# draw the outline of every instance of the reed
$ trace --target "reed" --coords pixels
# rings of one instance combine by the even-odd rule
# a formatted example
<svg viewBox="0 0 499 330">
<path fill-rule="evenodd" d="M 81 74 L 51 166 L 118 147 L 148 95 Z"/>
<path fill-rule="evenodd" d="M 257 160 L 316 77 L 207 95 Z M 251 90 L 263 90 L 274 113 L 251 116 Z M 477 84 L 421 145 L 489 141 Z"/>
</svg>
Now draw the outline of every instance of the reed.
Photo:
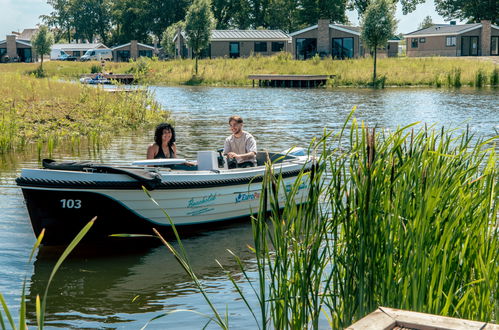
<svg viewBox="0 0 499 330">
<path fill-rule="evenodd" d="M 158 122 L 169 119 L 169 112 L 162 110 L 151 94 L 146 92 L 128 93 L 109 93 L 97 88 L 47 79 L 38 79 L 22 75 L 18 73 L 8 73 L 0 75 L 0 93 L 3 97 L 0 101 L 0 153 L 16 150 L 21 150 L 32 144 L 36 144 L 39 152 L 46 151 L 50 152 L 62 142 L 67 143 L 80 139 L 87 139 L 95 144 L 105 141 L 109 137 L 124 131 L 147 127 Z"/>
<path fill-rule="evenodd" d="M 96 220 L 95 216 L 90 222 L 85 225 L 61 254 L 53 268 L 49 278 L 42 299 L 37 293 L 36 300 L 36 322 L 38 330 L 42 330 L 45 324 L 46 308 L 48 292 L 53 279 L 61 265 L 64 261 L 85 236 L 91 228 Z M 6 324 L 10 325 L 11 329 L 15 330 L 19 329 L 21 330 L 28 329 L 26 317 L 26 296 L 25 292 L 26 284 L 26 275 L 23 280 L 21 296 L 21 300 L 18 317 L 20 326 L 16 327 L 13 315 L 6 302 L 2 294 L 0 292 L 0 303 L 3 308 L 5 315 L 5 319 L 0 309 L 0 326 L 2 330 L 7 329 Z M 43 229 L 38 237 L 32 249 L 28 261 L 28 265 L 30 263 L 43 240 L 45 229 Z"/>
<path fill-rule="evenodd" d="M 248 293 L 230 276 L 236 290 L 245 302 L 250 294 L 257 296 L 258 306 L 247 305 L 259 329 L 276 328 L 282 329 L 311 328 L 318 329 L 326 322 L 333 329 L 344 328 L 382 305 L 409 310 L 496 323 L 499 313 L 499 234 L 497 217 L 499 192 L 495 138 L 484 142 L 465 131 L 428 128 L 414 129 L 414 124 L 391 132 L 372 129 L 353 120 L 347 122 L 338 134 L 326 134 L 311 145 L 310 153 L 319 155 L 310 172 L 303 172 L 294 185 L 287 188 L 269 164 L 264 178 L 259 211 L 253 219 L 254 245 L 249 248 L 255 253 L 258 279 L 252 280 L 240 258 L 234 257 L 253 290 Z M 292 201 L 304 181 L 310 190 L 306 202 L 297 205 Z M 270 204 L 270 214 L 265 211 Z"/>
</svg>

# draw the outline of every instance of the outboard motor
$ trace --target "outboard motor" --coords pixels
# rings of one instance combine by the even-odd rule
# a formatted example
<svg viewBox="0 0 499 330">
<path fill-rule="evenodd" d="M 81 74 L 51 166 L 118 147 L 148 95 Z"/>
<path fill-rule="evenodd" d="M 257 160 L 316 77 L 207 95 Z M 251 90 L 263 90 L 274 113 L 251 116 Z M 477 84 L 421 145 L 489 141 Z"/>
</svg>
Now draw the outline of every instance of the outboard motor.
<svg viewBox="0 0 499 330">
<path fill-rule="evenodd" d="M 224 149 L 222 148 L 220 149 L 218 149 L 217 152 L 219 153 L 218 160 L 218 168 L 222 168 L 226 169 L 228 168 L 227 163 L 226 157 L 222 154 Z"/>
</svg>

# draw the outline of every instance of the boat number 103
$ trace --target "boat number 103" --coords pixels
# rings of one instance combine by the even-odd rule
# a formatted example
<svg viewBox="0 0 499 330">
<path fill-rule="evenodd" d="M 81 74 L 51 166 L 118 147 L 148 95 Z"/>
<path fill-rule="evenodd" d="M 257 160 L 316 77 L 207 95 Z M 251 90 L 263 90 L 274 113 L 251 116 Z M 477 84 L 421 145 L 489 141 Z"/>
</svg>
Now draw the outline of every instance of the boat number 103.
<svg viewBox="0 0 499 330">
<path fill-rule="evenodd" d="M 62 199 L 60 200 L 62 208 L 64 208 L 73 209 L 71 208 L 77 209 L 81 208 L 81 200 L 77 199 Z"/>
</svg>

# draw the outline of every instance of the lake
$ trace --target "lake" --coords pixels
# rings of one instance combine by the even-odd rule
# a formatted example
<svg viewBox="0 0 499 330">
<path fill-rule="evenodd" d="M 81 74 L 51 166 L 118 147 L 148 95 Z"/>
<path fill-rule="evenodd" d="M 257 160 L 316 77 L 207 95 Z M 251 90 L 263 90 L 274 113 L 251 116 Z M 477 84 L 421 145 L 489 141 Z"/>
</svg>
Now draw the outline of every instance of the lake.
<svg viewBox="0 0 499 330">
<path fill-rule="evenodd" d="M 321 135 L 325 128 L 336 131 L 341 128 L 352 107 L 357 106 L 355 117 L 373 127 L 392 129 L 415 122 L 430 125 L 470 129 L 477 137 L 489 138 L 499 133 L 499 90 L 448 89 L 344 89 L 330 90 L 186 87 L 153 87 L 156 99 L 171 112 L 175 122 L 179 157 L 195 158 L 197 150 L 215 150 L 223 146 L 224 138 L 230 134 L 227 120 L 230 115 L 237 114 L 244 118 L 245 128 L 255 136 L 260 150 L 279 151 L 295 145 L 307 146 L 311 139 Z M 190 310 L 211 315 L 210 309 L 187 276 L 166 248 L 159 246 L 138 246 L 132 238 L 118 245 L 96 245 L 82 249 L 63 264 L 49 291 L 46 328 L 140 328 L 156 315 L 179 310 Z M 20 189 L 16 187 L 14 180 L 21 168 L 39 166 L 37 154 L 5 154 L 0 160 L 0 210 L 0 291 L 16 315 L 19 304 L 22 280 L 26 275 L 28 298 L 30 302 L 29 324 L 34 324 L 33 301 L 37 294 L 43 295 L 46 283 L 59 251 L 44 247 L 35 256 L 35 260 L 28 264 L 28 256 L 35 241 Z M 194 268 L 222 314 L 228 304 L 229 318 L 233 328 L 255 328 L 255 322 L 215 260 L 219 261 L 243 283 L 243 288 L 249 290 L 227 249 L 240 256 L 252 268 L 252 255 L 246 246 L 252 242 L 251 225 L 242 223 L 187 238 L 184 242 Z M 146 146 L 152 142 L 152 132 L 144 133 L 137 132 L 126 136 L 116 137 L 105 150 L 97 151 L 82 148 L 76 153 L 59 150 L 51 156 L 58 160 L 97 160 L 110 163 L 128 164 L 133 160 L 145 158 Z M 203 327 L 208 319 L 192 312 L 181 311 L 153 321 L 148 328 L 161 328 L 190 329 Z"/>
</svg>

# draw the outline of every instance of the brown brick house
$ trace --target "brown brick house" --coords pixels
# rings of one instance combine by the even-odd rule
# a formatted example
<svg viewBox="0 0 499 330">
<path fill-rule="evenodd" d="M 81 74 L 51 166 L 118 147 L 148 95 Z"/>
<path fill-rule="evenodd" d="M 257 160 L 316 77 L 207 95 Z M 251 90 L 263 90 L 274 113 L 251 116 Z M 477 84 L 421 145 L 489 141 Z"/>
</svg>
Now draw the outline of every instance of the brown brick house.
<svg viewBox="0 0 499 330">
<path fill-rule="evenodd" d="M 492 24 L 489 20 L 484 20 L 480 23 L 456 25 L 453 21 L 450 25 L 444 24 L 439 24 L 423 29 L 415 31 L 405 35 L 407 46 L 407 57 L 413 57 L 436 56 L 488 56 L 499 55 L 499 27 Z"/>
<path fill-rule="evenodd" d="M 223 57 L 235 58 L 240 57 L 248 57 L 252 55 L 257 54 L 264 56 L 268 56 L 283 51 L 289 51 L 291 39 L 289 35 L 280 30 L 211 30 L 210 47 L 201 56 L 210 58 Z M 186 40 L 186 33 L 180 32 L 175 35 L 174 40 L 176 51 L 176 57 L 187 58 L 192 57 L 192 51 L 188 46 Z"/>
<path fill-rule="evenodd" d="M 332 57 L 336 59 L 358 58 L 366 55 L 365 48 L 361 40 L 361 28 L 359 27 L 335 24 L 331 24 L 329 20 L 325 19 L 320 19 L 317 24 L 295 32 L 291 33 L 292 41 L 292 52 L 295 59 L 309 59 L 317 54 L 321 57 Z M 398 49 L 399 39 L 395 37 L 388 41 L 387 45 L 378 49 L 377 55 L 380 57 L 394 57 L 398 56 Z"/>
<path fill-rule="evenodd" d="M 158 49 L 152 46 L 140 43 L 133 39 L 131 42 L 121 45 L 112 48 L 113 52 L 113 60 L 117 62 L 126 62 L 133 58 L 135 60 L 139 57 L 147 57 L 151 58 L 155 55 L 157 55 Z"/>
<path fill-rule="evenodd" d="M 330 20 L 320 19 L 317 24 L 295 32 L 291 33 L 292 41 L 292 50 L 293 54 L 296 59 L 308 59 L 318 54 L 322 57 L 331 56 L 334 58 L 356 58 L 363 55 L 364 51 L 360 39 L 360 27 L 346 26 L 347 25 L 330 24 Z"/>
<path fill-rule="evenodd" d="M 33 62 L 36 57 L 32 48 L 30 40 L 25 40 L 19 39 L 14 35 L 7 35 L 6 40 L 0 41 L 0 62 L 13 62 L 11 61 L 20 62 Z"/>
</svg>

